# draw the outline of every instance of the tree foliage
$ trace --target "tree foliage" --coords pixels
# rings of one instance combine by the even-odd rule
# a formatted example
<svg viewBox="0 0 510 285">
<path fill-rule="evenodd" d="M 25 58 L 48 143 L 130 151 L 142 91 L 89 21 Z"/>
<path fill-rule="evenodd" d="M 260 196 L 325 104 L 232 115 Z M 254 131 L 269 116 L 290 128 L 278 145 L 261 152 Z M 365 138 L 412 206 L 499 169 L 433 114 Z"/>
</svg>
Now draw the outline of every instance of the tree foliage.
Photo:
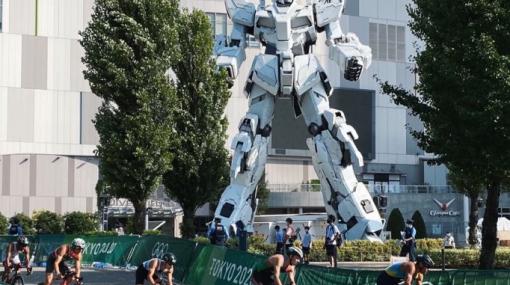
<svg viewBox="0 0 510 285">
<path fill-rule="evenodd" d="M 77 211 L 66 214 L 64 217 L 64 230 L 66 234 L 82 234 L 90 232 L 93 232 L 97 230 L 98 226 L 97 216 L 91 213 L 75 212 Z"/>
<path fill-rule="evenodd" d="M 175 156 L 172 162 L 172 169 L 164 175 L 164 185 L 169 196 L 179 202 L 185 212 L 181 230 L 185 237 L 192 237 L 195 233 L 193 222 L 195 211 L 205 203 L 219 200 L 219 195 L 228 182 L 228 154 L 225 148 L 227 121 L 224 115 L 226 105 L 230 94 L 227 86 L 226 73 L 216 71 L 215 61 L 211 59 L 213 44 L 208 17 L 201 11 L 185 12 L 180 17 L 178 38 L 181 50 L 181 58 L 172 68 L 177 78 L 177 101 L 174 115 L 176 131 L 180 134 L 171 149 Z"/>
<path fill-rule="evenodd" d="M 267 187 L 267 181 L 265 181 L 265 175 L 263 175 L 263 176 L 260 180 L 257 186 L 256 194 L 256 198 L 258 199 L 257 213 L 260 214 L 265 214 L 267 211 L 268 207 L 268 203 L 270 191 Z"/>
<path fill-rule="evenodd" d="M 7 233 L 8 229 L 8 221 L 6 217 L 0 212 L 0 235 L 3 235 Z"/>
<path fill-rule="evenodd" d="M 82 34 L 81 43 L 85 50 L 83 61 L 86 65 L 85 78 L 89 81 L 92 92 L 103 100 L 94 122 L 100 138 L 96 154 L 100 159 L 99 169 L 103 182 L 110 186 L 108 190 L 112 196 L 130 199 L 135 209 L 135 228 L 137 233 L 142 233 L 143 229 L 145 204 L 150 194 L 159 186 L 162 174 L 169 169 L 171 158 L 170 147 L 173 135 L 173 128 L 171 119 L 174 94 L 174 89 L 167 79 L 166 72 L 177 57 L 176 44 L 175 22 L 179 15 L 178 0 L 96 0 L 90 24 Z"/>
<path fill-rule="evenodd" d="M 416 86 L 416 92 L 387 84 L 383 84 L 383 92 L 390 95 L 397 104 L 407 106 L 412 113 L 420 118 L 424 125 L 424 130 L 413 130 L 412 134 L 417 138 L 419 146 L 426 151 L 437 155 L 436 163 L 444 163 L 448 168 L 483 184 L 487 190 L 487 200 L 483 228 L 483 239 L 480 260 L 480 268 L 493 268 L 495 254 L 497 212 L 501 187 L 508 182 L 510 167 L 510 152 L 505 151 L 510 143 L 510 98 L 508 94 L 510 84 L 510 2 L 503 0 L 477 0 L 455 1 L 429 0 L 413 0 L 408 10 L 411 17 L 410 28 L 423 45 L 415 57 L 420 82 Z"/>
<path fill-rule="evenodd" d="M 33 226 L 33 221 L 29 216 L 24 214 L 25 213 L 19 213 L 17 214 L 11 218 L 11 222 L 13 218 L 14 219 L 18 222 L 18 224 L 22 226 L 23 234 L 26 235 L 33 235 L 35 232 L 35 230 Z"/>
<path fill-rule="evenodd" d="M 412 215 L 413 225 L 416 230 L 416 238 L 419 239 L 427 238 L 427 234 L 426 227 L 424 220 L 420 212 L 421 211 L 416 210 Z"/>
<path fill-rule="evenodd" d="M 399 208 L 394 208 L 390 213 L 386 227 L 387 231 L 390 231 L 392 239 L 400 239 L 401 237 L 401 231 L 404 231 L 405 227 L 405 222 L 402 214 Z"/>
<path fill-rule="evenodd" d="M 58 234 L 63 232 L 63 224 L 64 224 L 62 216 L 61 216 L 56 213 L 45 210 L 40 211 L 33 212 L 32 218 L 34 223 L 34 227 L 37 233 L 42 234 Z"/>
</svg>

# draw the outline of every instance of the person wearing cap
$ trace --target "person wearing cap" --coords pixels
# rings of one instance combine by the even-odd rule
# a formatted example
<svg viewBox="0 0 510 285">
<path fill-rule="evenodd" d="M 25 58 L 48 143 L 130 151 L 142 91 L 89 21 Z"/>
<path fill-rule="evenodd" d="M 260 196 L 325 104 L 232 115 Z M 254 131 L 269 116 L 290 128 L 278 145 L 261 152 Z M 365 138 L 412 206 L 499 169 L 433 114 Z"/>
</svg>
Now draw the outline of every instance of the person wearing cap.
<svg viewBox="0 0 510 285">
<path fill-rule="evenodd" d="M 177 260 L 174 254 L 170 253 L 166 253 L 160 258 L 153 258 L 144 262 L 140 264 L 136 271 L 136 285 L 143 285 L 146 279 L 151 285 L 162 284 L 159 274 L 166 274 L 167 280 L 167 285 L 173 285 L 173 278 L 174 266 Z"/>
<path fill-rule="evenodd" d="M 224 246 L 226 241 L 228 238 L 228 234 L 224 227 L 221 223 L 221 219 L 219 218 L 215 218 L 214 220 L 214 224 L 210 226 L 208 233 L 208 237 L 211 243 L 215 245 Z"/>
<path fill-rule="evenodd" d="M 404 281 L 403 285 L 411 285 L 415 279 L 417 285 L 422 285 L 423 283 L 424 276 L 430 267 L 431 268 L 434 264 L 433 260 L 427 255 L 425 254 L 423 255 L 418 255 L 415 262 L 411 261 L 403 262 L 396 263 L 391 265 L 379 274 L 376 284 L 379 285 L 392 285 L 403 284 L 400 282 Z"/>
<path fill-rule="evenodd" d="M 411 261 L 415 261 L 416 259 L 416 250 L 415 252 L 416 247 L 415 240 L 416 234 L 416 230 L 413 226 L 413 221 L 411 220 L 407 220 L 402 241 L 403 245 L 401 249 L 400 256 L 403 257 L 409 254 L 409 260 Z"/>
<path fill-rule="evenodd" d="M 61 278 L 70 271 L 69 267 L 66 263 L 66 261 L 75 261 L 75 274 L 72 278 L 80 279 L 81 267 L 81 261 L 83 257 L 83 252 L 82 252 L 85 247 L 85 241 L 80 238 L 74 238 L 70 245 L 66 244 L 59 246 L 53 253 L 51 253 L 48 257 L 46 264 L 46 276 L 45 280 L 44 285 L 51 285 L 54 277 L 54 272 L 56 273 L 57 279 Z"/>
<path fill-rule="evenodd" d="M 269 257 L 265 260 L 254 265 L 252 277 L 252 284 L 257 285 L 284 285 L 280 279 L 280 273 L 284 271 L 287 275 L 291 285 L 296 285 L 295 278 L 295 266 L 300 262 L 303 257 L 303 253 L 302 250 L 294 246 L 287 248 L 287 256 L 276 254 Z"/>
<path fill-rule="evenodd" d="M 19 255 L 21 252 L 25 257 L 25 263 L 27 271 L 30 273 L 32 269 L 30 265 L 30 254 L 29 241 L 27 237 L 23 236 L 18 236 L 17 240 L 8 244 L 6 250 L 5 260 L 3 261 L 4 269 L 4 274 L 2 278 L 9 275 L 11 268 L 21 264 L 21 259 Z"/>
</svg>

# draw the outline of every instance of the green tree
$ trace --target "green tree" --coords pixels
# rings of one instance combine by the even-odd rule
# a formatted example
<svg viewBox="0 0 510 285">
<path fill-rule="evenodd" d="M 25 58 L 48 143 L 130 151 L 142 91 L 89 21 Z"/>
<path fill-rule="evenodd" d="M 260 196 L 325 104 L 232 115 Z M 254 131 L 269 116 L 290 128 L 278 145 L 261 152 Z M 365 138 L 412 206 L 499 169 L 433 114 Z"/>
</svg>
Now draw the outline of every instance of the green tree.
<svg viewBox="0 0 510 285">
<path fill-rule="evenodd" d="M 386 227 L 387 231 L 391 231 L 391 238 L 394 239 L 401 239 L 401 231 L 404 231 L 405 227 L 405 224 L 403 216 L 399 208 L 394 208 L 390 213 L 387 223 Z"/>
<path fill-rule="evenodd" d="M 176 122 L 176 130 L 180 134 L 175 145 L 171 149 L 175 156 L 172 162 L 172 169 L 164 175 L 164 184 L 168 195 L 180 203 L 183 209 L 183 222 L 181 229 L 184 237 L 193 237 L 195 233 L 195 227 L 193 223 L 195 212 L 199 207 L 208 202 L 216 202 L 221 192 L 228 183 L 228 153 L 225 147 L 227 123 L 224 112 L 230 94 L 227 86 L 226 73 L 216 71 L 215 61 L 211 57 L 213 45 L 208 17 L 202 11 L 185 12 L 181 15 L 178 35 L 181 51 L 181 58 L 172 68 L 177 78 L 177 94 L 178 98 L 174 118 Z"/>
<path fill-rule="evenodd" d="M 143 230 L 146 201 L 151 193 L 160 185 L 162 174 L 169 169 L 172 156 L 169 150 L 173 135 L 173 128 L 171 119 L 173 100 L 176 94 L 165 73 L 177 56 L 175 22 L 179 15 L 178 0 L 97 0 L 90 24 L 82 34 L 81 43 L 85 50 L 83 61 L 86 65 L 85 78 L 89 81 L 92 92 L 103 100 L 94 122 L 100 138 L 96 153 L 100 160 L 99 169 L 103 182 L 109 186 L 108 191 L 113 197 L 126 198 L 133 203 L 135 211 L 134 216 L 135 232 L 141 234 Z"/>
<path fill-rule="evenodd" d="M 6 217 L 0 212 L 0 235 L 3 235 L 7 233 L 8 227 L 8 221 Z"/>
<path fill-rule="evenodd" d="M 82 234 L 95 231 L 98 229 L 98 225 L 97 216 L 91 213 L 75 212 L 77 211 L 66 214 L 64 217 L 64 230 L 66 234 Z"/>
<path fill-rule="evenodd" d="M 420 118 L 424 125 L 424 130 L 413 130 L 412 134 L 417 138 L 419 146 L 426 151 L 437 155 L 436 163 L 443 163 L 450 169 L 454 168 L 468 177 L 483 184 L 487 190 L 487 194 L 482 233 L 483 237 L 480 258 L 480 269 L 493 268 L 495 259 L 496 240 L 499 197 L 503 185 L 508 184 L 510 168 L 510 152 L 506 151 L 510 142 L 510 97 L 507 92 L 510 88 L 510 3 L 505 0 L 476 0 L 454 1 L 430 0 L 413 0 L 408 9 L 411 18 L 410 27 L 414 35 L 420 40 L 422 47 L 417 53 L 415 60 L 420 81 L 413 91 L 383 83 L 383 92 L 390 95 L 396 104 L 408 107 L 412 113 Z"/>
<path fill-rule="evenodd" d="M 265 176 L 264 174 L 258 184 L 256 192 L 256 196 L 258 200 L 257 213 L 260 214 L 264 214 L 267 212 L 268 206 L 268 201 L 270 192 L 268 188 L 267 187 L 267 181 L 265 181 Z"/>
<path fill-rule="evenodd" d="M 33 235 L 35 232 L 35 230 L 33 226 L 33 221 L 29 216 L 24 214 L 25 213 L 19 213 L 14 216 L 10 219 L 14 219 L 22 226 L 23 234 L 26 235 Z"/>
<path fill-rule="evenodd" d="M 420 212 L 417 210 L 412 214 L 413 225 L 416 230 L 416 238 L 419 239 L 427 238 L 426 226 L 423 218 Z"/>
<path fill-rule="evenodd" d="M 39 234 L 57 234 L 63 232 L 63 220 L 62 216 L 50 211 L 44 210 L 36 211 L 32 214 L 32 218 L 34 223 L 34 227 Z"/>
</svg>

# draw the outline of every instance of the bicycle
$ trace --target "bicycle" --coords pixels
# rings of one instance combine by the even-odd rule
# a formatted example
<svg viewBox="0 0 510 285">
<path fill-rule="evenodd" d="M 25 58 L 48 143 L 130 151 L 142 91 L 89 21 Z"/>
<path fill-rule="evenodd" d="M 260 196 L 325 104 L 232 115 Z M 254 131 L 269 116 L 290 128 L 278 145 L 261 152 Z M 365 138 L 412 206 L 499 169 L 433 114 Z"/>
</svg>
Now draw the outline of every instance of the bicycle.
<svg viewBox="0 0 510 285">
<path fill-rule="evenodd" d="M 10 273 L 4 272 L 2 272 L 1 277 L 1 282 L 2 282 L 9 285 L 24 285 L 24 281 L 22 276 L 19 271 L 22 267 L 21 264 L 16 264 L 11 268 L 13 269 Z M 27 271 L 27 275 L 31 275 L 31 268 Z"/>
<path fill-rule="evenodd" d="M 56 281 L 60 280 L 62 281 L 58 284 L 61 285 L 84 285 L 83 278 L 83 277 L 76 278 L 76 273 L 73 271 L 68 271 L 60 278 L 59 279 L 55 278 L 52 283 L 52 284 Z M 40 285 L 44 285 L 44 282 L 41 282 L 37 284 Z"/>
</svg>

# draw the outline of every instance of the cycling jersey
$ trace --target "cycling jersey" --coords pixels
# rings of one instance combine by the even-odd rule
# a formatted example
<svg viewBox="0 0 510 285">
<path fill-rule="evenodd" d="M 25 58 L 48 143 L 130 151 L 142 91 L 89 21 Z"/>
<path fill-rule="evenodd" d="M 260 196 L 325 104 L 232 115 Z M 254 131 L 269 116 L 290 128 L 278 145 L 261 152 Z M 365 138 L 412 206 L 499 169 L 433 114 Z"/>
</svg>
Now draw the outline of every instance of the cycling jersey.
<svg viewBox="0 0 510 285">
<path fill-rule="evenodd" d="M 274 277 L 275 279 L 274 272 L 274 266 L 270 264 L 266 261 L 264 261 L 257 263 L 254 267 L 253 273 L 252 277 L 256 282 L 261 283 L 264 285 L 274 285 Z M 285 267 L 280 267 L 280 272 L 287 272 L 289 271 L 290 261 L 289 264 Z M 285 257 L 284 261 L 284 265 L 287 258 L 287 257 Z"/>
</svg>

